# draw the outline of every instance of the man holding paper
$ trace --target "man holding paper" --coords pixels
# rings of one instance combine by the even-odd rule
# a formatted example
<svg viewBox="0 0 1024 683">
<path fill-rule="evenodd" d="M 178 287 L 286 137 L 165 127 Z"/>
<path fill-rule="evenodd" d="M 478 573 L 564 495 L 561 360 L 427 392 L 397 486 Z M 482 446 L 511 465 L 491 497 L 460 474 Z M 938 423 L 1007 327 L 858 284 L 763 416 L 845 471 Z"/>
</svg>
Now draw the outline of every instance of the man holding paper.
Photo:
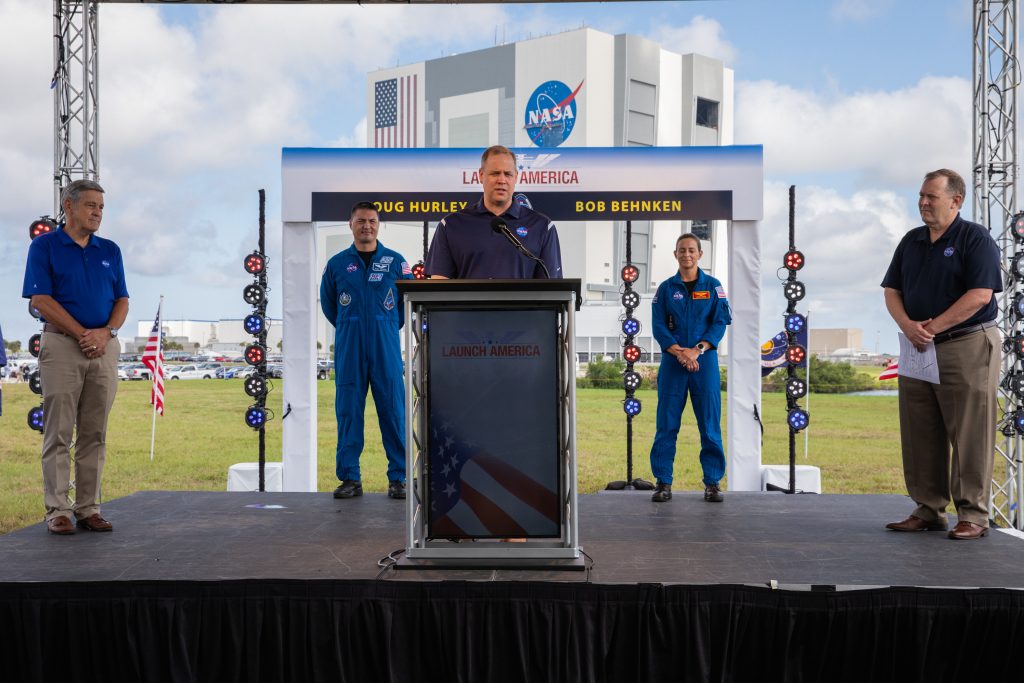
<svg viewBox="0 0 1024 683">
<path fill-rule="evenodd" d="M 919 194 L 919 209 L 924 225 L 910 230 L 899 243 L 882 283 L 887 310 L 917 352 L 935 352 L 939 373 L 939 383 L 899 376 L 899 406 L 903 464 L 907 491 L 918 506 L 907 519 L 886 525 L 894 531 L 946 530 L 945 510 L 952 498 L 959 519 L 948 538 L 964 540 L 980 538 L 988 533 L 988 511 L 998 403 L 996 393 L 1000 364 L 1000 339 L 996 324 L 997 308 L 994 293 L 1002 290 L 999 249 L 984 227 L 960 218 L 959 211 L 965 196 L 965 182 L 955 171 L 941 169 L 927 174 Z"/>
</svg>

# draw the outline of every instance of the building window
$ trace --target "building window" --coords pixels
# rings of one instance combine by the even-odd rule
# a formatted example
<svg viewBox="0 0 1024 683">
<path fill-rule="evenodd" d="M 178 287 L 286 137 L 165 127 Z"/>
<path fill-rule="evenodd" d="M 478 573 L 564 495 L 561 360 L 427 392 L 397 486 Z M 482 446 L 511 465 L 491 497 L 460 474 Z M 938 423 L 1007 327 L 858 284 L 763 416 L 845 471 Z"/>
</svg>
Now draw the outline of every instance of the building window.
<svg viewBox="0 0 1024 683">
<path fill-rule="evenodd" d="M 719 127 L 719 103 L 701 98 L 697 98 L 696 111 L 696 125 L 711 128 L 717 130 Z"/>
<path fill-rule="evenodd" d="M 693 220 L 691 226 L 690 232 L 703 241 L 710 241 L 711 237 L 710 222 L 705 220 Z"/>
</svg>

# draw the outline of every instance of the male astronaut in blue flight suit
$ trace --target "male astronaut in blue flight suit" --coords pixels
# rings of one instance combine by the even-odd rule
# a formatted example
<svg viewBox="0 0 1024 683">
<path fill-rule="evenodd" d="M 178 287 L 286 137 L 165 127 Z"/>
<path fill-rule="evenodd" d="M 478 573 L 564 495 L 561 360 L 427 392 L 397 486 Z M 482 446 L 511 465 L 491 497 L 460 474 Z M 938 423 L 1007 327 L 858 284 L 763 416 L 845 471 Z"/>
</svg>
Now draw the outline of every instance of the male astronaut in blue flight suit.
<svg viewBox="0 0 1024 683">
<path fill-rule="evenodd" d="M 703 469 L 704 501 L 721 502 L 723 498 L 719 483 L 725 472 L 725 458 L 721 434 L 720 374 L 716 350 L 732 317 L 725 290 L 717 279 L 704 273 L 697 265 L 702 253 L 700 239 L 688 232 L 677 239 L 675 253 L 679 266 L 678 273 L 660 284 L 652 303 L 652 323 L 654 335 L 663 352 L 658 377 L 658 404 L 656 420 L 656 434 L 650 455 L 652 471 L 657 481 L 652 501 L 665 502 L 672 498 L 673 466 L 682 413 L 689 395 L 701 438 L 700 462 Z"/>
<path fill-rule="evenodd" d="M 335 328 L 335 372 L 338 437 L 336 456 L 336 474 L 341 483 L 334 492 L 334 498 L 350 498 L 363 495 L 359 462 L 364 443 L 364 423 L 365 401 L 368 387 L 372 390 L 388 466 L 388 497 L 405 499 L 405 395 L 399 331 L 404 321 L 402 307 L 395 281 L 413 278 L 408 262 L 398 253 L 384 247 L 378 240 L 379 214 L 373 202 L 359 202 L 353 206 L 350 217 L 353 245 L 332 257 L 328 262 L 321 281 L 320 298 L 323 313 Z"/>
</svg>

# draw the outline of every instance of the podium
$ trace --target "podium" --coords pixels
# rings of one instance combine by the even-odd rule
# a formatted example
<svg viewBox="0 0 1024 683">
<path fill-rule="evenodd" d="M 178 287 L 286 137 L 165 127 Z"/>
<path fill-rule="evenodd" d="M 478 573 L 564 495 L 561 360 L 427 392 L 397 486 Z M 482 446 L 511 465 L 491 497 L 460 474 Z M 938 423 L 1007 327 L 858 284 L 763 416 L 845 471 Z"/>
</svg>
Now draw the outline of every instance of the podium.
<svg viewBox="0 0 1024 683">
<path fill-rule="evenodd" d="M 578 533 L 575 404 L 575 314 L 580 302 L 580 280 L 409 280 L 396 283 L 403 300 L 406 397 L 407 534 L 405 552 L 397 567 L 425 568 L 480 567 L 583 569 Z"/>
</svg>

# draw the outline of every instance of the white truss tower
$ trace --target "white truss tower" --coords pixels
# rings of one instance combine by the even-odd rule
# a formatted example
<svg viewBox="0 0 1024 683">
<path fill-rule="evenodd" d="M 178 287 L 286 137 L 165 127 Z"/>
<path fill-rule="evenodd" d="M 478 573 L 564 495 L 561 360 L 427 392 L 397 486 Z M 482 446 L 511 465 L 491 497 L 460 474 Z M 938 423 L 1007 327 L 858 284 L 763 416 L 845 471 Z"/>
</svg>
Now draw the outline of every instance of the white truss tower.
<svg viewBox="0 0 1024 683">
<path fill-rule="evenodd" d="M 1000 247 L 1004 276 L 1004 292 L 999 296 L 1000 328 L 1004 340 L 1010 340 L 1019 332 L 1012 304 L 1024 288 L 1011 274 L 1010 265 L 1015 254 L 1024 249 L 1015 239 L 1010 223 L 1017 210 L 1017 184 L 1018 178 L 1017 142 L 1018 91 L 1021 71 L 1018 59 L 1018 31 L 1019 0 L 974 0 L 974 38 L 973 75 L 974 93 L 973 128 L 973 219 L 988 228 Z M 1024 497 L 1024 468 L 1022 464 L 1022 437 L 1014 423 L 1014 412 L 1024 407 L 1024 401 L 1009 389 L 1008 377 L 1024 371 L 1011 342 L 1004 345 L 1001 397 L 1005 410 L 997 440 L 990 511 L 991 518 L 1002 526 L 1024 529 L 1024 517 L 1020 513 L 1021 502 Z"/>
<path fill-rule="evenodd" d="M 77 179 L 98 179 L 99 162 L 98 113 L 98 8 L 96 0 L 54 0 L 54 77 L 51 86 L 54 92 L 54 217 L 61 214 L 59 195 L 62 187 Z"/>
</svg>

